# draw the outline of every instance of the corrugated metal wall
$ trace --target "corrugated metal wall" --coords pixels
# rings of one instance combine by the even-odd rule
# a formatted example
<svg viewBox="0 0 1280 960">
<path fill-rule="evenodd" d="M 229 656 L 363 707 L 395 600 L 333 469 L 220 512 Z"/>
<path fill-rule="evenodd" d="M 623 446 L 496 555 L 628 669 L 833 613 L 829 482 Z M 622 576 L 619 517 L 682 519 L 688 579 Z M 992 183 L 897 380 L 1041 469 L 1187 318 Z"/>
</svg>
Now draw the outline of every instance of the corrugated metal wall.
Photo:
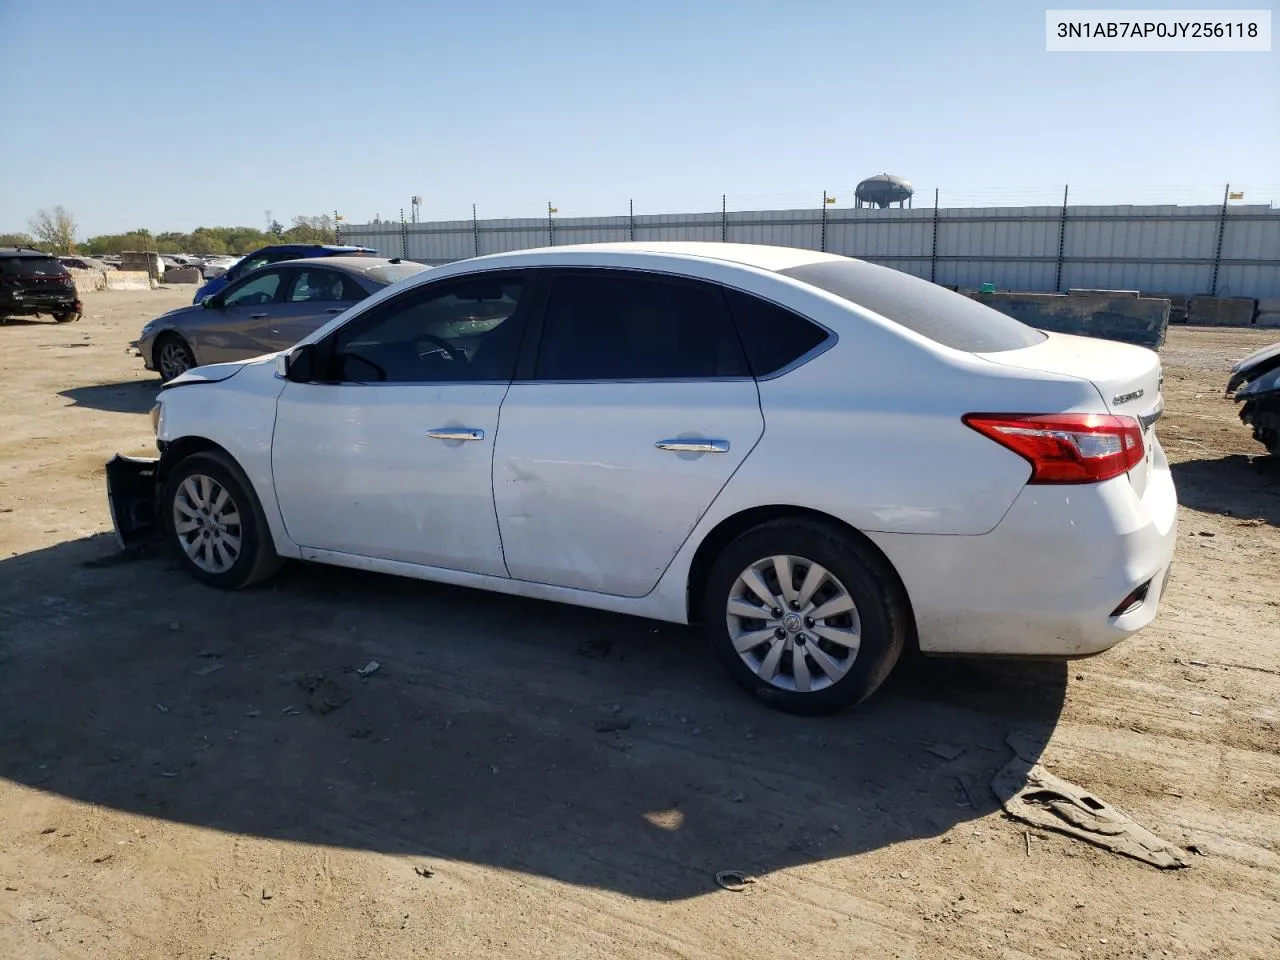
<svg viewBox="0 0 1280 960">
<path fill-rule="evenodd" d="M 1004 290 L 1049 291 L 1079 287 L 1264 298 L 1280 297 L 1280 211 L 1267 206 L 1231 206 L 1225 214 L 1220 206 L 1068 206 L 1065 218 L 1061 207 L 831 209 L 825 218 L 820 210 L 761 211 L 553 219 L 509 219 L 402 224 L 342 225 L 342 241 L 376 247 L 381 253 L 437 264 L 474 256 L 550 245 L 635 240 L 731 241 L 819 249 L 876 262 L 941 283 L 973 288 L 989 282 Z"/>
</svg>

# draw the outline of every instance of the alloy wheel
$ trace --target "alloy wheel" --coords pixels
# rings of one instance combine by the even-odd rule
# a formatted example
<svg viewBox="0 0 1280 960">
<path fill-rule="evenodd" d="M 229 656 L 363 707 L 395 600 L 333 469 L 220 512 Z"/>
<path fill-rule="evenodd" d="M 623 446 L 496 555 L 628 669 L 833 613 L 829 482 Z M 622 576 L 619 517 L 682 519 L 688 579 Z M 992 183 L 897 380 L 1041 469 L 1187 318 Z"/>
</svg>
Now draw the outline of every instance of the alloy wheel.
<svg viewBox="0 0 1280 960">
<path fill-rule="evenodd" d="M 848 590 L 829 570 L 808 559 L 790 555 L 777 555 L 758 560 L 741 572 L 731 587 L 726 607 L 728 632 L 735 651 L 759 678 L 780 689 L 800 693 L 816 692 L 832 686 L 846 675 L 859 654 L 861 624 L 857 608 Z"/>
<path fill-rule="evenodd" d="M 180 546 L 194 565 L 206 573 L 221 574 L 229 570 L 240 556 L 242 545 L 242 522 L 239 509 L 227 489 L 210 476 L 193 473 L 182 481 L 173 500 L 173 528 Z"/>
</svg>

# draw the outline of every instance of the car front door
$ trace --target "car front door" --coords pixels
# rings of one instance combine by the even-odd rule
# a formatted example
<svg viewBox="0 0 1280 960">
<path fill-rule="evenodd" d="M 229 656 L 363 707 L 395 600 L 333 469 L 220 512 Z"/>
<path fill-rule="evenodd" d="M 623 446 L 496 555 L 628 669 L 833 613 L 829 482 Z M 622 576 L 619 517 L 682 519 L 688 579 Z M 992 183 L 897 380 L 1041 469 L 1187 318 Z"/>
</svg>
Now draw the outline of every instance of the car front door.
<svg viewBox="0 0 1280 960">
<path fill-rule="evenodd" d="M 288 286 L 285 269 L 273 267 L 256 271 L 232 284 L 224 293 L 215 297 L 191 326 L 191 340 L 199 362 L 203 364 L 243 359 L 269 352 L 263 345 L 271 312 L 277 308 Z"/>
<path fill-rule="evenodd" d="M 442 280 L 410 289 L 344 324 L 317 346 L 323 376 L 314 383 L 287 382 L 279 400 L 271 455 L 276 489 L 287 532 L 307 555 L 323 558 L 318 551 L 396 561 L 506 577 L 492 496 L 492 457 L 500 406 L 514 370 L 528 298 L 526 281 L 520 273 L 489 273 Z"/>
<path fill-rule="evenodd" d="M 513 578 L 629 597 L 641 596 L 652 590 L 688 535 L 764 432 L 758 393 L 720 289 L 709 283 L 630 271 L 566 270 L 549 275 L 535 357 L 526 359 L 503 404 L 494 461 L 494 495 L 507 568 Z"/>
<path fill-rule="evenodd" d="M 337 270 L 312 266 L 302 267 L 289 267 L 292 282 L 282 302 L 271 310 L 264 333 L 263 352 L 285 349 L 294 345 L 368 295 L 354 278 Z"/>
</svg>

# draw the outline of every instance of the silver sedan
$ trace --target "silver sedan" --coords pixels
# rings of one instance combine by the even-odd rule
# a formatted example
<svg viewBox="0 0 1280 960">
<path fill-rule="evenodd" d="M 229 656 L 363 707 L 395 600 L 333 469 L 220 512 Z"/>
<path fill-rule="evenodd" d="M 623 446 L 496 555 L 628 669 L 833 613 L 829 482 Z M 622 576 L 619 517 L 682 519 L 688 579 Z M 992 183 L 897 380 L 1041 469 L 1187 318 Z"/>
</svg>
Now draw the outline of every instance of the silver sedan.
<svg viewBox="0 0 1280 960">
<path fill-rule="evenodd" d="M 194 367 L 212 363 L 241 360 L 290 347 L 351 306 L 391 284 L 430 268 L 414 262 L 370 257 L 327 257 L 286 261 L 256 270 L 199 304 L 173 310 L 147 323 L 130 348 L 144 359 L 145 368 L 159 372 L 165 383 Z"/>
</svg>

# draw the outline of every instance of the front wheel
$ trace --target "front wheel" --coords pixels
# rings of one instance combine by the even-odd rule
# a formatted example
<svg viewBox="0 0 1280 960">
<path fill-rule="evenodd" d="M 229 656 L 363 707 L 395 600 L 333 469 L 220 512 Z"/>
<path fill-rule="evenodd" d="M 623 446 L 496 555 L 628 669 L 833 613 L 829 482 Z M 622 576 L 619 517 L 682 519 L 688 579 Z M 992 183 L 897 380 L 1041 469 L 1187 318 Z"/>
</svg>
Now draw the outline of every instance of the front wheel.
<svg viewBox="0 0 1280 960">
<path fill-rule="evenodd" d="M 60 324 L 72 322 L 77 319 L 79 315 L 75 312 L 65 312 L 63 313 L 57 313 L 52 316 L 55 322 Z"/>
<path fill-rule="evenodd" d="M 178 335 L 169 333 L 161 336 L 155 347 L 154 362 L 163 382 L 168 382 L 198 365 L 189 345 Z"/>
<path fill-rule="evenodd" d="M 284 563 L 276 553 L 262 508 L 247 478 L 231 458 L 220 451 L 206 451 L 189 456 L 176 465 L 165 482 L 161 506 L 166 532 L 184 567 L 195 577 L 208 585 L 227 590 L 239 589 L 269 579 Z"/>
<path fill-rule="evenodd" d="M 739 686 L 771 706 L 791 713 L 824 714 L 857 704 L 876 690 L 896 664 L 906 641 L 909 613 L 904 593 L 894 573 L 877 553 L 832 525 L 804 519 L 770 521 L 739 536 L 722 553 L 711 569 L 703 604 L 703 625 L 716 655 Z"/>
</svg>

